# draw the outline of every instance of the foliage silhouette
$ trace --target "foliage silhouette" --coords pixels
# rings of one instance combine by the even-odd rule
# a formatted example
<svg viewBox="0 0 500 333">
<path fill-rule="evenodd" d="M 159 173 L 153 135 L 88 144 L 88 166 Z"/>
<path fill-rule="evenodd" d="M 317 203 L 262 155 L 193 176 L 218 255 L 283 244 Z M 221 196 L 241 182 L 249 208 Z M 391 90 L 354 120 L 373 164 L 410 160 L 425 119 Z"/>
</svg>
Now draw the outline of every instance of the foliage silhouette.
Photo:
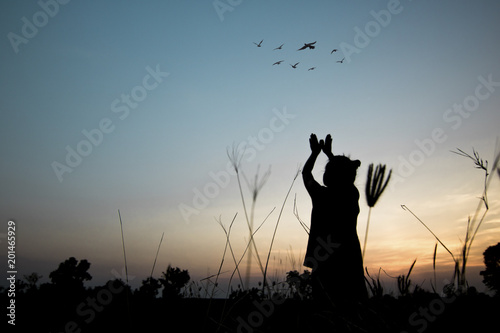
<svg viewBox="0 0 500 333">
<path fill-rule="evenodd" d="M 38 287 L 38 283 L 43 276 L 38 274 L 35 272 L 34 272 L 29 275 L 24 275 L 23 277 L 27 284 L 28 291 L 29 290 L 36 290 Z"/>
<path fill-rule="evenodd" d="M 484 331 L 495 322 L 500 304 L 495 298 L 476 292 L 456 296 L 451 289 L 448 296 L 453 302 L 442 303 L 439 295 L 416 288 L 403 297 L 395 298 L 382 292 L 379 277 L 371 282 L 380 289 L 375 292 L 381 297 L 372 297 L 355 311 L 348 312 L 337 309 L 318 308 L 311 299 L 311 275 L 308 270 L 301 273 L 295 270 L 287 272 L 285 281 L 273 284 L 273 294 L 264 293 L 261 288 L 240 289 L 232 294 L 228 301 L 230 306 L 226 312 L 224 305 L 226 300 L 204 298 L 200 296 L 186 298 L 186 282 L 189 275 L 187 271 L 169 266 L 163 276 L 164 282 L 169 281 L 170 289 L 177 297 L 157 298 L 161 280 L 150 277 L 143 280 L 140 288 L 132 291 L 130 286 L 120 279 L 111 280 L 101 286 L 83 288 L 83 293 L 72 303 L 53 294 L 58 288 L 54 282 L 44 283 L 36 288 L 21 280 L 16 280 L 16 302 L 22 315 L 16 322 L 16 328 L 21 331 L 56 332 L 133 332 L 152 331 L 165 322 L 175 323 L 187 331 L 207 332 L 226 331 L 245 331 L 244 327 L 249 327 L 255 331 L 310 332 L 313 326 L 319 331 L 324 331 L 323 324 L 328 324 L 334 332 L 362 332 L 382 331 L 387 332 L 414 331 L 420 327 L 408 325 L 422 321 L 408 321 L 424 309 L 431 309 L 428 314 L 439 320 L 426 323 L 426 332 L 467 329 Z M 75 261 L 67 260 L 58 266 L 71 269 L 57 269 L 58 272 L 74 272 L 66 274 L 75 277 Z M 432 311 L 440 310 L 435 304 L 445 304 L 445 312 L 437 318 Z M 7 301 L 8 289 L 0 289 L 0 297 L 3 302 Z M 33 272 L 28 280 L 35 285 L 40 275 Z M 79 276 L 82 282 L 89 273 L 84 269 Z M 207 311 L 208 302 L 212 302 L 211 309 Z M 178 297 L 184 287 L 184 297 Z M 215 318 L 225 318 L 221 323 Z M 71 290 L 65 290 L 70 294 L 76 294 Z M 85 260 L 81 267 L 85 268 Z M 459 315 L 461 320 L 455 320 Z"/>
<path fill-rule="evenodd" d="M 287 296 L 294 299 L 299 299 L 301 300 L 306 299 L 310 299 L 312 296 L 312 282 L 311 275 L 310 271 L 306 270 L 301 274 L 296 270 L 287 272 L 286 277 L 286 282 L 288 286 L 289 290 L 289 294 Z"/>
<path fill-rule="evenodd" d="M 162 278 L 159 279 L 159 282 L 163 285 L 162 296 L 164 298 L 178 298 L 182 297 L 181 290 L 189 282 L 190 278 L 189 274 L 187 270 L 183 270 L 181 271 L 179 267 L 174 268 L 169 264 L 166 271 L 162 273 Z"/>
<path fill-rule="evenodd" d="M 405 275 L 399 275 L 397 278 L 397 282 L 398 290 L 401 296 L 405 296 L 409 295 L 410 291 L 410 287 L 412 283 L 410 276 L 413 269 L 417 260 L 418 259 L 415 259 L 410 267 L 409 272 Z"/>
<path fill-rule="evenodd" d="M 92 276 L 87 272 L 90 267 L 90 263 L 85 259 L 80 260 L 80 262 L 73 257 L 71 257 L 62 263 L 60 263 L 58 268 L 50 273 L 49 277 L 55 286 L 65 290 L 71 290 L 78 291 L 83 290 L 84 286 L 83 283 L 92 279 Z"/>
<path fill-rule="evenodd" d="M 149 277 L 142 281 L 142 285 L 141 286 L 136 293 L 138 296 L 147 300 L 151 300 L 156 298 L 159 293 L 159 290 L 162 286 L 161 281 L 152 277 Z"/>
<path fill-rule="evenodd" d="M 500 296 L 500 242 L 495 245 L 488 247 L 483 254 L 484 258 L 484 262 L 486 269 L 479 274 L 483 276 L 483 282 L 487 287 L 496 292 L 496 296 Z"/>
</svg>

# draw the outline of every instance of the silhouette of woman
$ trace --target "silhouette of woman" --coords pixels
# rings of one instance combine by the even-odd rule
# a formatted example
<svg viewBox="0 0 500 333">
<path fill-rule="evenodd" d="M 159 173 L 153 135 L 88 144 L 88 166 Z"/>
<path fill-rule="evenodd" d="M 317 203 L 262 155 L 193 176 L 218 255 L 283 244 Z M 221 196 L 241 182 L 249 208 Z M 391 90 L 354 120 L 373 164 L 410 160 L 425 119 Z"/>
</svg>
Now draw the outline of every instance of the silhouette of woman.
<svg viewBox="0 0 500 333">
<path fill-rule="evenodd" d="M 359 193 L 354 184 L 357 168 L 361 165 L 359 160 L 352 161 L 346 156 L 334 156 L 331 151 L 332 140 L 330 135 L 319 142 L 315 134 L 311 134 L 310 141 L 311 154 L 304 166 L 302 171 L 303 181 L 312 201 L 311 226 L 304 265 L 312 268 L 313 290 L 313 298 L 321 303 L 340 305 L 349 303 L 354 304 L 368 297 L 364 277 L 361 250 L 356 228 L 359 211 Z M 330 159 L 325 168 L 323 179 L 324 186 L 320 185 L 313 177 L 312 172 L 316 159 L 322 150 Z"/>
</svg>

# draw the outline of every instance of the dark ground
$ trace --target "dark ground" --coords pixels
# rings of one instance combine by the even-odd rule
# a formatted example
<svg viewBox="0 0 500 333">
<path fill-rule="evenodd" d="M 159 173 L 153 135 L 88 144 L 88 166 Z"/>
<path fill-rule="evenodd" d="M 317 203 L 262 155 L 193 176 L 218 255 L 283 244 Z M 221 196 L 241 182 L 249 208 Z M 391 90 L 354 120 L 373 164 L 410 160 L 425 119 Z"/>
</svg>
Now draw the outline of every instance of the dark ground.
<svg viewBox="0 0 500 333">
<path fill-rule="evenodd" d="M 387 296 L 378 299 L 372 298 L 365 304 L 352 310 L 318 307 L 310 300 L 277 299 L 273 300 L 253 299 L 248 295 L 236 300 L 191 298 L 166 300 L 161 298 L 140 298 L 122 293 L 107 298 L 110 294 L 105 292 L 77 296 L 73 295 L 56 295 L 50 296 L 22 294 L 16 297 L 16 331 L 31 332 L 164 332 L 179 331 L 181 327 L 184 332 L 371 332 L 498 332 L 500 309 L 500 298 L 481 294 L 454 296 L 443 298 L 431 293 L 395 298 Z M 2 293 L 3 305 L 8 301 L 6 295 Z M 4 317 L 5 327 L 12 328 Z"/>
</svg>

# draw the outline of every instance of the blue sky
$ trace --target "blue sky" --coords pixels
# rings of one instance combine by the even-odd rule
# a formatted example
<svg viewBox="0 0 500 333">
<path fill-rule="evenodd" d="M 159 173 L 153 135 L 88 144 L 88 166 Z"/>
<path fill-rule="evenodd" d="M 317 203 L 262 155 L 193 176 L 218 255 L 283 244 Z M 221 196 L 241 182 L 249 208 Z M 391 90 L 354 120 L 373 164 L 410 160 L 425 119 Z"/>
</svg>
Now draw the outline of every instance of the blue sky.
<svg viewBox="0 0 500 333">
<path fill-rule="evenodd" d="M 14 218 L 18 225 L 18 255 L 20 273 L 38 272 L 46 277 L 57 264 L 71 256 L 90 260 L 96 283 L 112 278 L 123 266 L 118 208 L 122 214 L 129 270 L 137 283 L 149 274 L 161 233 L 166 232 L 155 274 L 171 263 L 189 271 L 198 278 L 217 272 L 225 239 L 216 217 L 227 225 L 237 212 L 232 239 L 240 254 L 247 238 L 236 176 L 227 178 L 227 148 L 244 142 L 247 148 L 241 169 L 252 178 L 260 164 L 261 175 L 270 166 L 272 174 L 257 199 L 256 222 L 262 220 L 274 206 L 279 210 L 297 169 L 309 155 L 308 138 L 312 131 L 322 137 L 331 132 L 335 154 L 348 154 L 362 162 L 356 183 L 362 193 L 369 163 L 382 163 L 395 170 L 392 186 L 373 210 L 366 264 L 373 271 L 382 266 L 395 275 L 404 273 L 417 256 L 416 272 L 425 277 L 435 241 L 430 234 L 399 205 L 406 204 L 447 241 L 451 248 L 458 249 L 468 215 L 474 212 L 482 187 L 482 174 L 467 160 L 449 152 L 459 147 L 471 153 L 473 147 L 492 163 L 500 120 L 500 92 L 498 3 L 494 1 L 235 1 L 205 2 L 167 1 L 72 1 L 54 6 L 55 1 L 42 1 L 43 6 L 36 2 L 1 2 L 0 7 L 1 54 L 0 103 L 1 120 L 0 211 L 2 221 Z M 298 177 L 285 207 L 273 249 L 273 257 L 282 259 L 281 271 L 291 269 L 291 256 L 300 262 L 308 238 L 293 214 L 293 199 L 296 195 L 301 218 L 308 223 L 311 203 Z M 482 251 L 499 240 L 498 179 L 491 182 L 489 216 L 476 239 L 470 263 L 474 280 L 482 264 Z M 266 255 L 277 218 L 277 210 L 255 237 L 259 250 Z M 78 164 L 58 177 L 53 164 L 67 165 L 68 148 L 85 152 Z M 367 209 L 363 195 L 357 230 L 363 240 Z M 305 42 L 317 41 L 315 50 L 297 51 Z M 318 160 L 315 173 L 319 180 L 326 159 Z M 443 270 L 452 263 L 443 251 L 441 258 Z M 83 132 L 94 133 L 97 144 L 90 144 Z M 300 62 L 295 70 L 289 65 Z"/>
</svg>

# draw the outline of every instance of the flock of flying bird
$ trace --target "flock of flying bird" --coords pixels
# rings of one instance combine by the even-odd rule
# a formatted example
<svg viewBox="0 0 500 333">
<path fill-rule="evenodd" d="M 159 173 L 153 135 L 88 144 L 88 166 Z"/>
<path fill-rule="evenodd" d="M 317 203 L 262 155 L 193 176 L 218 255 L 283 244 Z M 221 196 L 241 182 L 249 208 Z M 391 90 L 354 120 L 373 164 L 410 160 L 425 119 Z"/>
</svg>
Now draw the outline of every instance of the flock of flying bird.
<svg viewBox="0 0 500 333">
<path fill-rule="evenodd" d="M 304 50 L 308 48 L 312 50 L 312 49 L 316 49 L 315 48 L 316 41 L 309 43 L 303 43 L 305 44 L 296 51 L 299 51 Z M 285 44 L 281 44 L 281 45 L 273 49 L 273 51 L 276 50 L 281 50 L 284 45 Z M 272 64 L 273 66 L 276 65 L 280 65 L 285 60 L 281 60 Z M 258 43 L 253 43 L 258 47 L 262 47 L 263 40 L 262 40 Z M 294 64 L 290 64 L 290 66 L 294 69 L 296 69 L 299 62 L 298 62 Z M 336 61 L 336 62 L 341 64 L 345 61 L 345 56 L 343 59 Z M 337 49 L 334 49 L 329 53 L 332 54 L 338 51 Z M 307 71 L 313 70 L 317 67 L 310 67 Z"/>
</svg>

